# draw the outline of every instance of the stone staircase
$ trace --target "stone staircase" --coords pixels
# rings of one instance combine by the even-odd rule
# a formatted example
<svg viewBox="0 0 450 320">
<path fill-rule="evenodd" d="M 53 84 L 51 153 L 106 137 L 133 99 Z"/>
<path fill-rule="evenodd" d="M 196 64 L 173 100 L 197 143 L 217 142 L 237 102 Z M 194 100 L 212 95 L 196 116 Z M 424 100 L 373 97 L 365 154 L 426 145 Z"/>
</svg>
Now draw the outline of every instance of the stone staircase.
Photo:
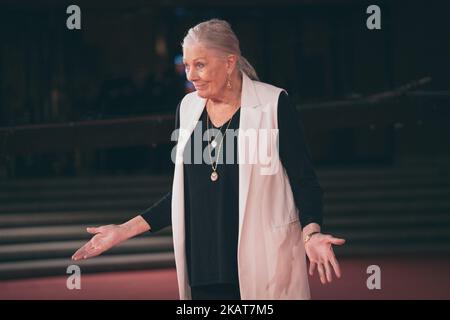
<svg viewBox="0 0 450 320">
<path fill-rule="evenodd" d="M 70 260 L 71 255 L 92 236 L 85 231 L 86 226 L 97 226 L 107 224 L 119 224 L 133 217 L 156 201 L 171 188 L 171 176 L 124 176 L 120 177 L 63 178 L 0 181 L 0 280 L 17 278 L 65 275 L 68 265 L 77 264 L 84 273 L 174 267 L 173 247 L 170 227 L 155 234 L 148 232 L 128 241 L 93 259 L 75 262 Z M 439 253 L 448 254 L 450 250 L 450 167 L 421 166 L 400 168 L 391 167 L 381 168 L 318 168 L 318 175 L 325 191 L 325 206 L 324 231 L 346 239 L 347 243 L 342 247 L 334 247 L 337 256 L 424 253 Z"/>
</svg>

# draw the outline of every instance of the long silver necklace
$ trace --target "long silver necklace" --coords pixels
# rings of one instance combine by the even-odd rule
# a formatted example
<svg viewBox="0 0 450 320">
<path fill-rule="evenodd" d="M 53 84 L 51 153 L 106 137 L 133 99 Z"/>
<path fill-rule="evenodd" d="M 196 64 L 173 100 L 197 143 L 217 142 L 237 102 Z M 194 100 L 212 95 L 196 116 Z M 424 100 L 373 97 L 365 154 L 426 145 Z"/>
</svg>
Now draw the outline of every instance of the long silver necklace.
<svg viewBox="0 0 450 320">
<path fill-rule="evenodd" d="M 216 152 L 216 157 L 215 166 L 214 163 L 211 157 L 211 145 L 214 149 L 217 145 L 216 138 L 215 136 L 214 140 L 210 143 L 211 140 L 209 130 L 209 116 L 207 111 L 207 121 L 208 143 L 208 152 L 212 168 L 212 172 L 210 176 L 211 180 L 214 182 L 218 180 L 219 176 L 217 172 L 217 167 L 221 149 L 223 142 L 224 139 L 230 124 L 234 116 L 234 112 L 228 123 L 228 124 L 225 130 L 225 132 L 222 136 L 219 146 Z M 221 128 L 224 126 L 222 125 L 219 129 L 222 134 Z"/>
</svg>

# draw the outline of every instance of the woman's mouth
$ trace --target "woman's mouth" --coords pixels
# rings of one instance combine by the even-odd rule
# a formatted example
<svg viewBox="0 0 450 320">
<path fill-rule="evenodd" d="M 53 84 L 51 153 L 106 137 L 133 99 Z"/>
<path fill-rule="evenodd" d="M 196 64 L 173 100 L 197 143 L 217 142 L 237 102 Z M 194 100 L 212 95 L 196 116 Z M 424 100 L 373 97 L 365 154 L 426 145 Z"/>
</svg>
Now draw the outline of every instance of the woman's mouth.
<svg viewBox="0 0 450 320">
<path fill-rule="evenodd" d="M 206 85 L 205 84 L 201 85 L 194 84 L 194 85 L 197 90 L 201 90 L 205 88 Z"/>
</svg>

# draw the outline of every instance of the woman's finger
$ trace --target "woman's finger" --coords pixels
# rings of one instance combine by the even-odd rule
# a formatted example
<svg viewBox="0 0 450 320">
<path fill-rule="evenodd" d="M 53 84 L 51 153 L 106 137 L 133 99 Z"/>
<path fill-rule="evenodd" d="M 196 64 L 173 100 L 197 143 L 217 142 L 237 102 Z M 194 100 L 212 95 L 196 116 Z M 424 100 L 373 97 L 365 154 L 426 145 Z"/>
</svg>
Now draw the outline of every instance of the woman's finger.
<svg viewBox="0 0 450 320">
<path fill-rule="evenodd" d="M 332 274 L 330 264 L 326 261 L 325 260 L 324 265 L 326 274 L 326 278 L 328 282 L 330 282 L 334 279 L 332 279 Z"/>
<path fill-rule="evenodd" d="M 85 254 L 87 246 L 88 246 L 89 242 L 88 242 L 80 248 L 73 254 L 72 258 L 73 260 L 77 260 L 82 259 Z"/>
<path fill-rule="evenodd" d="M 319 273 L 320 279 L 322 283 L 323 284 L 327 283 L 326 282 L 325 274 L 323 265 L 321 263 L 317 263 L 317 265 Z"/>
<path fill-rule="evenodd" d="M 93 252 L 95 252 L 95 248 L 91 241 L 88 241 L 85 245 L 80 248 L 73 256 L 74 261 L 75 260 L 84 259 L 88 258 L 92 256 Z"/>
<path fill-rule="evenodd" d="M 330 258 L 330 262 L 334 270 L 337 277 L 339 278 L 341 277 L 341 273 L 340 266 L 337 260 L 336 259 L 334 254 L 332 254 L 332 256 Z"/>
<path fill-rule="evenodd" d="M 80 248 L 76 251 L 72 257 L 75 260 L 81 259 L 83 257 L 85 250 L 89 244 L 91 242 L 89 241 L 86 243 Z"/>
<path fill-rule="evenodd" d="M 91 248 L 87 250 L 86 251 L 83 257 L 85 259 L 86 259 L 96 256 L 100 254 L 100 252 L 99 248 L 93 247 L 95 248 Z"/>
<path fill-rule="evenodd" d="M 80 249 L 78 250 L 73 254 L 71 258 L 75 261 L 80 259 L 82 255 L 81 256 L 80 250 Z"/>
<path fill-rule="evenodd" d="M 313 276 L 316 265 L 316 263 L 314 262 L 310 262 L 309 270 L 309 274 L 312 276 Z"/>
<path fill-rule="evenodd" d="M 344 239 L 338 238 L 334 238 L 334 237 L 330 239 L 330 242 L 335 245 L 342 245 L 347 241 Z"/>
<path fill-rule="evenodd" d="M 86 229 L 88 233 L 92 234 L 96 234 L 100 232 L 101 231 L 97 229 L 100 229 L 96 227 L 87 227 Z"/>
</svg>

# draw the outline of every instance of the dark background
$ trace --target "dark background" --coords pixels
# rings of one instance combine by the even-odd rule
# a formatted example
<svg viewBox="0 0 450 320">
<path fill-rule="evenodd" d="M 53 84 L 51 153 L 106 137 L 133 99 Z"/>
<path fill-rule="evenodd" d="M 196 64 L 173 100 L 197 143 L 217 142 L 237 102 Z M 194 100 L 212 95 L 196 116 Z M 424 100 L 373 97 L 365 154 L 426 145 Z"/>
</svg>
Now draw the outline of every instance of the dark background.
<svg viewBox="0 0 450 320">
<path fill-rule="evenodd" d="M 184 94 L 185 79 L 175 72 L 174 58 L 181 53 L 180 43 L 188 28 L 204 20 L 216 17 L 228 20 L 240 39 L 242 52 L 256 68 L 261 80 L 287 89 L 302 112 L 305 127 L 315 162 L 326 165 L 385 164 L 426 157 L 448 157 L 450 133 L 442 119 L 449 119 L 448 98 L 450 59 L 450 25 L 446 22 L 450 11 L 450 4 L 446 1 L 380 1 L 372 3 L 362 1 L 228 1 L 224 3 L 205 1 L 78 1 L 82 17 L 82 30 L 67 30 L 66 25 L 68 3 L 57 1 L 5 1 L 0 7 L 0 125 L 1 177 L 56 175 L 104 174 L 143 172 L 171 172 L 171 166 L 168 160 L 170 122 L 177 104 Z M 145 138 L 136 138 L 137 124 L 124 127 L 114 122 L 105 127 L 95 120 L 139 117 L 167 113 L 163 127 L 146 133 Z M 368 30 L 366 26 L 368 4 L 378 4 L 381 9 L 382 30 Z M 401 88 L 386 99 L 363 100 L 368 96 Z M 93 121 L 73 134 L 66 124 L 87 121 Z M 141 118 L 141 125 L 148 129 L 162 123 Z M 129 136 L 126 142 L 112 136 L 117 132 Z M 109 138 L 93 143 L 91 138 L 108 134 Z M 19 127 L 37 124 L 57 124 L 62 126 Z M 411 89 L 401 90 L 402 86 L 412 83 Z M 420 86 L 413 82 L 426 78 Z"/>
</svg>

